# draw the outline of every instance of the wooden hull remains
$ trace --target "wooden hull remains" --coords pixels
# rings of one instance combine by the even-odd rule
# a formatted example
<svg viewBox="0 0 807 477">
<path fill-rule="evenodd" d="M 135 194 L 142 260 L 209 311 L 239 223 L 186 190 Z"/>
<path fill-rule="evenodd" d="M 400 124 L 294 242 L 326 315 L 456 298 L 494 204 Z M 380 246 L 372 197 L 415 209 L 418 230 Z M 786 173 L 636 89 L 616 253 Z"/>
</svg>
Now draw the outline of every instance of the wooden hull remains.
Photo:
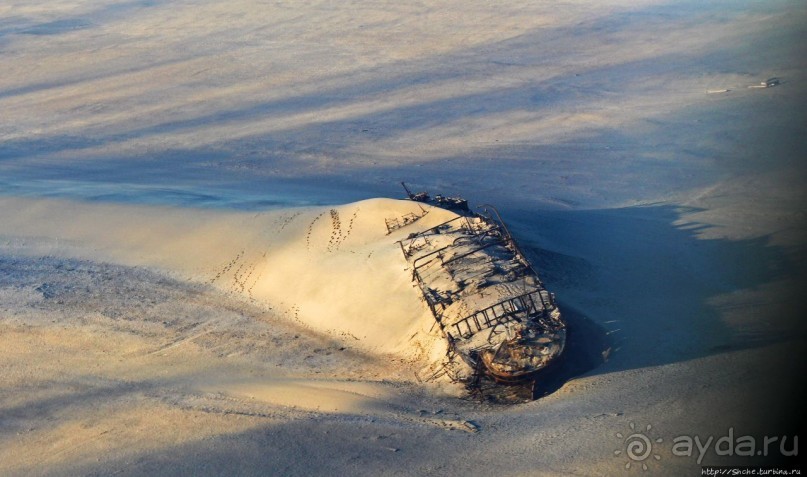
<svg viewBox="0 0 807 477">
<path fill-rule="evenodd" d="M 406 189 L 410 199 L 457 212 L 456 218 L 430 228 L 411 233 L 399 243 L 404 256 L 411 267 L 412 276 L 448 344 L 448 353 L 442 367 L 426 380 L 446 375 L 452 380 L 472 385 L 485 376 L 501 384 L 533 384 L 537 374 L 560 356 L 563 352 L 566 340 L 566 325 L 556 304 L 554 295 L 546 290 L 534 269 L 519 248 L 495 209 L 490 206 L 482 206 L 478 212 L 471 211 L 463 199 L 437 196 L 433 199 L 426 193 L 413 194 Z M 391 230 L 415 223 L 419 217 L 414 216 L 386 226 Z"/>
</svg>

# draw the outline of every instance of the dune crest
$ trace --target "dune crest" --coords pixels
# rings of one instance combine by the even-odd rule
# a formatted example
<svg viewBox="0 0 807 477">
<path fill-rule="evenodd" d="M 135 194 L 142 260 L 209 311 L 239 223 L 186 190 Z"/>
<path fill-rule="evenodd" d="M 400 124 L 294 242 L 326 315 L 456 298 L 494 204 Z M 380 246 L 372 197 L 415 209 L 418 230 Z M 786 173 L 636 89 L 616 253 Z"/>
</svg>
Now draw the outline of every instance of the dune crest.
<svg viewBox="0 0 807 477">
<path fill-rule="evenodd" d="M 0 198 L 0 233 L 24 242 L 27 250 L 49 255 L 77 257 L 159 269 L 175 276 L 210 284 L 225 291 L 242 295 L 304 326 L 329 335 L 363 351 L 391 353 L 414 359 L 426 353 L 439 357 L 444 351 L 443 340 L 427 335 L 433 321 L 412 282 L 397 241 L 407 236 L 407 226 L 389 233 L 384 221 L 420 211 L 421 205 L 410 201 L 387 199 L 372 199 L 339 206 L 276 210 L 254 213 L 111 204 L 98 204 L 56 200 Z M 422 219 L 421 225 L 436 225 L 454 216 L 453 212 L 431 207 L 430 213 Z"/>
</svg>

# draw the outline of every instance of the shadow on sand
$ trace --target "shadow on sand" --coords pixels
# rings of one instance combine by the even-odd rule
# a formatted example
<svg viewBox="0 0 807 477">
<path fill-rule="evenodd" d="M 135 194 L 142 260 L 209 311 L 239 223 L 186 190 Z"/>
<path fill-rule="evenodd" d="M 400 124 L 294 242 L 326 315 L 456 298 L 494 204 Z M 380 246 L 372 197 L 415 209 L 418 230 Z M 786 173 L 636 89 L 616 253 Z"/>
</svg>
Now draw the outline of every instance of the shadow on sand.
<svg viewBox="0 0 807 477">
<path fill-rule="evenodd" d="M 511 228 L 551 291 L 556 292 L 569 326 L 569 340 L 565 361 L 545 376 L 539 396 L 556 390 L 567 381 L 586 373 L 604 373 L 676 363 L 714 354 L 758 347 L 807 336 L 802 317 L 803 307 L 798 288 L 805 276 L 803 248 L 791 248 L 770 244 L 768 237 L 733 240 L 701 237 L 706 226 L 688 222 L 686 217 L 698 210 L 667 205 L 658 205 L 607 210 L 515 212 Z"/>
</svg>

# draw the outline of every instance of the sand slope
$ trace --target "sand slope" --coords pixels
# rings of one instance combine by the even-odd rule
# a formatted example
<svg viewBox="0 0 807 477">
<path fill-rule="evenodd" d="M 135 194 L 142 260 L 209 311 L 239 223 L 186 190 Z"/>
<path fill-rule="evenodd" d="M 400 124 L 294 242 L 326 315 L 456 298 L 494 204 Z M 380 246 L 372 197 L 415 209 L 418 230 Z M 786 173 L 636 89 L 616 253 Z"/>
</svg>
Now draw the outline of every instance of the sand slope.
<svg viewBox="0 0 807 477">
<path fill-rule="evenodd" d="M 414 359 L 417 352 L 410 340 L 422 329 L 431 327 L 433 321 L 406 271 L 407 265 L 396 242 L 407 235 L 411 226 L 389 234 L 384 221 L 422 210 L 419 205 L 409 201 L 374 199 L 336 207 L 281 210 L 259 213 L 218 212 L 112 205 L 102 205 L 49 200 L 0 199 L 0 234 L 45 240 L 46 253 L 59 256 L 98 257 L 124 265 L 156 267 L 174 276 L 212 285 L 221 290 L 242 296 L 275 311 L 288 319 L 367 351 L 398 353 Z M 452 212 L 432 208 L 418 226 L 426 227 L 440 223 L 453 216 Z"/>
</svg>

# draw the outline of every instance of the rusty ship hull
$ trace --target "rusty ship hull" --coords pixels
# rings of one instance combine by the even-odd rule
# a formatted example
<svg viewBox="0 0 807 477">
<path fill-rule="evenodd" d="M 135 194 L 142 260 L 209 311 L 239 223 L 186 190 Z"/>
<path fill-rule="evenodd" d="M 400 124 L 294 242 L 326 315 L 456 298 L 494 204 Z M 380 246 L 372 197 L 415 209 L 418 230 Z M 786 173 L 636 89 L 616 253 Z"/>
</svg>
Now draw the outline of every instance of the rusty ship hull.
<svg viewBox="0 0 807 477">
<path fill-rule="evenodd" d="M 439 374 L 448 376 L 453 380 L 468 383 L 477 382 L 484 376 L 504 385 L 531 382 L 563 353 L 566 340 L 566 326 L 553 294 L 547 291 L 533 267 L 521 251 L 496 210 L 490 206 L 482 206 L 476 211 L 470 210 L 466 201 L 460 198 L 432 197 L 425 193 L 413 194 L 406 188 L 410 200 L 450 210 L 456 213 L 456 217 L 438 225 L 415 231 L 399 242 L 403 255 L 411 266 L 412 276 L 448 345 L 448 352 Z M 389 229 L 411 226 L 420 217 L 413 215 L 387 225 Z M 429 209 L 423 207 L 423 216 Z"/>
</svg>

